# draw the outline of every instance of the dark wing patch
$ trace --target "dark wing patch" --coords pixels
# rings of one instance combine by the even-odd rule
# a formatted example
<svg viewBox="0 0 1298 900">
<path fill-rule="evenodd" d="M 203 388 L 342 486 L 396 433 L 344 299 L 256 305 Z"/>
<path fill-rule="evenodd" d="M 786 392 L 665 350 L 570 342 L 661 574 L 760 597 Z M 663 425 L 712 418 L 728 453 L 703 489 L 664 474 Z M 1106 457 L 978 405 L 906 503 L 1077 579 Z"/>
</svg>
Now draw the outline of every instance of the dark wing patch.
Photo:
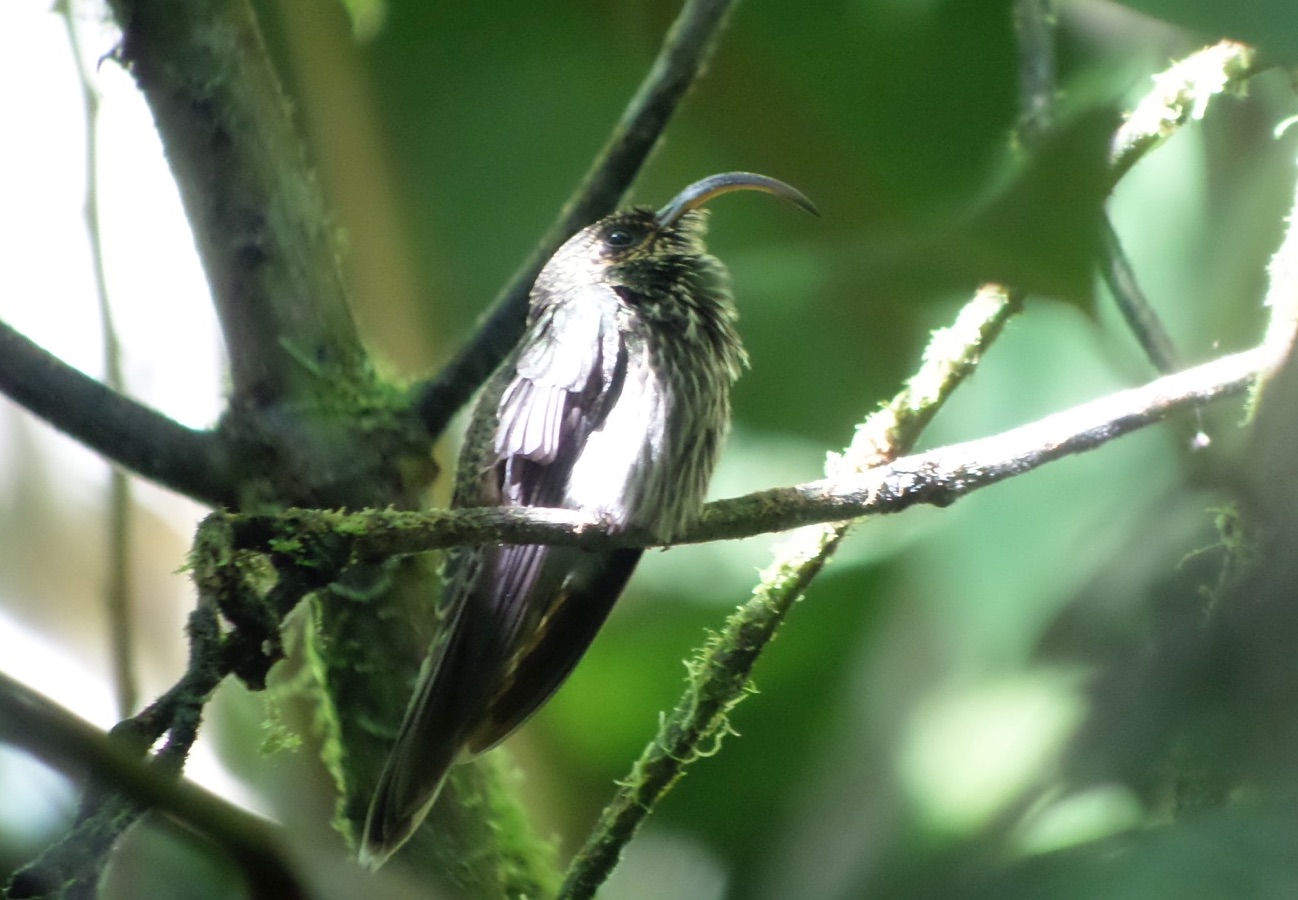
<svg viewBox="0 0 1298 900">
<path fill-rule="evenodd" d="M 601 425 L 622 388 L 628 358 L 616 314 L 621 302 L 611 288 L 592 285 L 554 305 L 542 308 L 529 330 L 514 365 L 515 375 L 501 395 L 495 449 L 499 460 L 502 500 L 509 505 L 560 506 L 571 467 L 592 431 Z M 507 709 L 484 697 L 490 709 L 474 727 L 471 749 L 499 741 L 548 698 L 589 644 L 589 637 L 562 651 L 552 641 L 574 631 L 570 626 L 552 630 L 552 622 L 563 619 L 575 589 L 579 593 L 589 578 L 583 574 L 574 584 L 574 567 L 591 570 L 597 555 L 579 551 L 580 562 L 570 549 L 535 545 L 510 545 L 493 548 L 460 627 L 491 632 L 468 642 L 497 657 L 480 659 L 483 669 L 503 681 L 496 696 Z M 590 637 L 605 616 L 592 616 Z M 609 593 L 609 605 L 620 590 Z"/>
<path fill-rule="evenodd" d="M 544 604 L 529 610 L 526 642 L 515 646 L 494 696 L 486 698 L 487 710 L 466 737 L 468 752 L 481 753 L 503 740 L 526 720 L 559 688 L 588 648 L 629 579 L 643 551 L 638 548 L 593 552 L 575 548 L 546 548 L 551 554 L 545 564 L 563 580 L 546 594 L 537 593 Z"/>
</svg>

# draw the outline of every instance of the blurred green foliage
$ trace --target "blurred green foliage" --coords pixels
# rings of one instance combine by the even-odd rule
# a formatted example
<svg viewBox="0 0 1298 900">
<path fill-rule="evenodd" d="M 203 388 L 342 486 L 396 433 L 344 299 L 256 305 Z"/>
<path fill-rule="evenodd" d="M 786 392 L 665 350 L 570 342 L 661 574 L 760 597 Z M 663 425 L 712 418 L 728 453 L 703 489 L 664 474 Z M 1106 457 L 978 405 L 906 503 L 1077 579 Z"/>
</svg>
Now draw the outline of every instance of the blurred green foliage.
<svg viewBox="0 0 1298 900">
<path fill-rule="evenodd" d="M 1060 12 L 1060 124 L 1037 154 L 1016 153 L 1017 51 L 1009 2 L 884 2 L 745 5 L 635 188 L 633 200 L 656 205 L 686 181 L 717 170 L 752 169 L 792 181 L 818 201 L 824 218 L 809 223 L 771 205 L 728 200 L 714 211 L 712 248 L 732 268 L 754 367 L 738 388 L 734 448 L 720 481 L 734 492 L 814 477 L 817 453 L 843 446 L 853 426 L 914 369 L 920 348 L 982 279 L 1005 278 L 1029 293 L 1028 308 L 930 431 L 929 444 L 981 436 L 1151 376 L 1148 365 L 1091 281 L 1108 134 L 1168 60 L 1198 48 L 1200 40 L 1107 3 L 1065 3 Z M 1045 653 L 1067 634 L 1112 634 L 1122 647 L 1148 639 L 1157 618 L 1148 608 L 1187 552 L 1214 542 L 1204 460 L 1187 458 L 1191 422 L 1178 422 L 975 496 L 953 507 L 869 524 L 812 590 L 756 672 L 757 695 L 739 709 L 718 755 L 697 765 L 650 822 L 645 861 L 633 857 L 607 897 L 656 896 L 678 865 L 707 872 L 675 896 L 721 883 L 725 897 L 1218 896 L 1188 875 L 1172 894 L 1141 865 L 1113 869 L 1081 852 L 1024 868 L 1013 861 L 1068 785 L 1059 779 L 1059 733 L 1086 717 L 1086 651 Z M 500 0 L 463 6 L 399 0 L 386 4 L 382 28 L 359 46 L 354 70 L 368 92 L 394 204 L 370 212 L 392 216 L 417 286 L 407 307 L 364 318 L 380 351 L 412 328 L 424 335 L 426 357 L 393 362 L 411 376 L 449 356 L 552 217 L 644 74 L 676 9 L 673 4 L 603 0 L 536 8 Z M 1275 78 L 1219 105 L 1144 162 L 1119 185 L 1111 208 L 1142 282 L 1188 360 L 1254 339 L 1265 263 L 1279 236 L 1292 164 L 1269 130 L 1294 104 Z M 683 683 L 682 660 L 749 590 L 769 539 L 739 547 L 692 548 L 653 555 L 576 676 L 513 744 L 527 773 L 538 818 L 571 852 Z M 1125 793 L 1113 768 L 1118 801 L 1049 839 L 1054 847 L 1126 827 L 1157 812 L 1147 792 Z M 1229 817 L 1150 844 L 1150 867 L 1203 859 L 1196 838 L 1231 826 Z M 299 48 L 292 67 L 302 92 L 324 65 Z M 1212 410 L 1207 425 L 1229 448 L 1237 411 Z M 316 103 L 313 134 L 347 129 Z M 363 205 L 342 222 L 349 235 L 368 228 Z M 979 769 L 999 756 L 1011 759 L 1009 775 Z M 299 15 L 281 6 L 279 27 L 291 32 Z M 1178 602 L 1198 608 L 1192 581 Z"/>
<path fill-rule="evenodd" d="M 981 279 L 1004 278 L 1029 292 L 1028 308 L 929 433 L 930 444 L 991 433 L 1150 376 L 1150 369 L 1090 278 L 1109 133 L 1155 72 L 1202 41 L 1108 3 L 1063 3 L 1060 13 L 1060 123 L 1038 154 L 1015 155 L 1017 53 L 1009 3 L 895 2 L 745 5 L 635 189 L 635 200 L 655 205 L 692 177 L 741 167 L 793 181 L 821 205 L 823 220 L 809 224 L 766 204 L 718 203 L 712 248 L 733 270 L 753 367 L 737 391 L 735 467 L 760 459 L 760 476 L 725 478 L 736 491 L 810 478 L 815 452 L 844 445 L 852 427 L 913 369 L 929 330 L 944 324 Z M 809 594 L 756 672 L 757 695 L 739 709 L 718 756 L 698 764 L 651 821 L 647 856 L 605 892 L 611 897 L 661 896 L 643 882 L 701 852 L 729 897 L 1228 896 L 1187 875 L 1172 893 L 1140 864 L 1114 869 L 1083 853 L 1024 868 L 1012 862 L 1067 787 L 1050 733 L 1087 715 L 1085 674 L 1096 660 L 1044 653 L 1065 623 L 1131 644 L 1150 639 L 1151 604 L 1187 552 L 1213 543 L 1211 506 L 1220 500 L 1187 450 L 1192 423 L 1183 421 L 977 495 L 951 509 L 871 523 Z M 361 48 L 420 285 L 418 303 L 391 328 L 421 327 L 429 335 L 430 367 L 454 349 L 573 186 L 650 62 L 675 6 L 606 0 L 532 12 L 518 4 L 389 3 L 385 28 Z M 1269 131 L 1295 105 L 1277 77 L 1267 76 L 1246 100 L 1227 99 L 1144 162 L 1117 187 L 1112 210 L 1140 278 L 1188 360 L 1255 339 L 1265 261 L 1278 240 L 1292 173 L 1289 153 Z M 683 683 L 682 660 L 755 580 L 730 548 L 690 548 L 651 558 L 575 678 L 516 742 L 541 820 L 573 849 Z M 1051 846 L 1122 828 L 1158 812 L 1147 792 L 1122 793 Z M 1150 867 L 1211 862 L 1194 832 L 1149 842 Z M 1004 757 L 1034 746 L 1016 777 L 975 798 L 959 791 L 995 778 L 975 746 Z M 1209 430 L 1229 449 L 1237 410 L 1210 411 Z M 1179 603 L 1197 609 L 1196 584 L 1183 579 Z M 925 743 L 925 734 L 954 736 L 944 755 Z M 1201 830 L 1232 828 L 1228 815 Z"/>
<path fill-rule="evenodd" d="M 757 694 L 735 712 L 733 735 L 671 793 L 626 864 L 642 880 L 613 882 L 602 897 L 854 898 L 859 897 L 1283 897 L 1298 887 L 1292 806 L 1281 801 L 1298 783 L 1293 759 L 1253 781 L 1242 803 L 1171 823 L 1164 783 L 1175 724 L 1196 713 L 1199 694 L 1170 692 L 1154 712 L 1134 673 L 1129 694 L 1091 690 L 1138 668 L 1141 653 L 1205 617 L 1201 590 L 1221 568 L 1213 518 L 1239 481 L 1238 405 L 1206 412 L 1212 448 L 1190 452 L 1194 420 L 1180 420 L 980 493 L 946 510 L 919 510 L 865 525 L 809 593 L 756 671 Z M 720 478 L 727 493 L 804 480 L 915 367 L 930 330 L 945 324 L 982 279 L 1006 277 L 1029 294 L 1026 309 L 929 431 L 928 446 L 986 435 L 1153 376 L 1091 275 L 1108 133 L 1166 63 L 1226 34 L 1293 57 L 1291 3 L 1130 2 L 1204 33 L 1193 35 L 1103 0 L 1059 3 L 1060 126 L 1038 154 L 1016 153 L 1017 52 L 1009 2 L 858 0 L 846 3 L 742 3 L 711 64 L 637 184 L 633 200 L 656 205 L 692 178 L 733 168 L 764 172 L 802 187 L 823 211 L 814 223 L 775 205 L 728 198 L 715 207 L 711 248 L 732 268 L 753 366 L 738 387 L 734 442 Z M 369 342 L 401 377 L 417 377 L 447 360 L 555 214 L 646 71 L 677 6 L 650 0 L 595 0 L 540 6 L 518 2 L 349 4 L 367 17 L 357 42 L 342 12 L 263 0 L 261 8 L 348 236 L 358 309 Z M 1177 134 L 1116 185 L 1109 208 L 1144 288 L 1189 362 L 1253 343 L 1260 332 L 1266 260 L 1278 242 L 1293 182 L 1293 140 L 1271 132 L 1296 106 L 1282 74 L 1269 73 Z M 556 698 L 513 742 L 539 819 L 571 853 L 683 684 L 683 660 L 747 593 L 773 539 L 652 554 L 592 651 Z M 1057 803 L 1097 787 L 1110 800 L 1071 820 Z M 1025 760 L 1007 781 L 985 760 Z M 1211 727 L 1232 732 L 1225 696 Z"/>
</svg>

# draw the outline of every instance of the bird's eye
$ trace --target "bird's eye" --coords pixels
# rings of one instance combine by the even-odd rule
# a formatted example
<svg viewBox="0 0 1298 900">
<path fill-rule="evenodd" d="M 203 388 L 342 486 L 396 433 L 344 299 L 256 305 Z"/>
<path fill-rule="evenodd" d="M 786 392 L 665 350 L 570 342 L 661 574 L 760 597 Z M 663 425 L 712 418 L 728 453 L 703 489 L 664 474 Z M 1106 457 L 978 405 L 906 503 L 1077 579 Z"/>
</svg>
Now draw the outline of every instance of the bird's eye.
<svg viewBox="0 0 1298 900">
<path fill-rule="evenodd" d="M 625 228 L 613 228 L 606 233 L 604 238 L 605 242 L 610 248 L 617 249 L 626 249 L 638 242 L 639 236 L 635 231 Z"/>
</svg>

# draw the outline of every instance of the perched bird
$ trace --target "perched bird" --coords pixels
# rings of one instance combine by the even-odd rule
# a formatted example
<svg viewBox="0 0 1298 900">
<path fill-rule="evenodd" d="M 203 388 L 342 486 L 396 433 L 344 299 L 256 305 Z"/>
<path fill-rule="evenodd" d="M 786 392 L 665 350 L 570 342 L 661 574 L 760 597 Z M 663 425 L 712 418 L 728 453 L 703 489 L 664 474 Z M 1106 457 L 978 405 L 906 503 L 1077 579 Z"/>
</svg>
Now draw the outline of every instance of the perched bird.
<svg viewBox="0 0 1298 900">
<path fill-rule="evenodd" d="M 549 260 L 532 286 L 525 336 L 483 389 L 460 457 L 453 506 L 554 506 L 596 514 L 612 528 L 637 531 L 669 543 L 698 513 L 730 422 L 730 388 L 748 361 L 735 327 L 737 315 L 725 267 L 705 250 L 706 201 L 724 192 L 754 190 L 776 194 L 813 213 L 816 209 L 800 191 L 773 179 L 746 172 L 707 177 L 687 187 L 660 211 L 640 207 L 614 213 L 577 232 Z M 539 545 L 492 545 L 458 549 L 448 554 L 438 630 L 369 810 L 360 853 L 362 861 L 377 868 L 407 840 L 431 807 L 452 764 L 494 747 L 542 705 L 568 676 L 600 628 L 642 554 L 640 549 L 590 550 Z"/>
</svg>

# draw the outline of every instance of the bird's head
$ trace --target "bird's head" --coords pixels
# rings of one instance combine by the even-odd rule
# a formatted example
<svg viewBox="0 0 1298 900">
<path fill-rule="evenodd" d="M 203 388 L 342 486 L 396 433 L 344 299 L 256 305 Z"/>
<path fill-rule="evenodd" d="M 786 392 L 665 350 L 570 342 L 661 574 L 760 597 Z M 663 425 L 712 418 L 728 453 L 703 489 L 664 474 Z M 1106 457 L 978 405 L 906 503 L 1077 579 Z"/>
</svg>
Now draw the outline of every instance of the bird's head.
<svg viewBox="0 0 1298 900">
<path fill-rule="evenodd" d="M 537 282 L 602 283 L 641 294 L 671 293 L 685 281 L 712 276 L 719 266 L 707 253 L 705 243 L 707 211 L 701 208 L 713 198 L 732 191 L 755 190 L 782 197 L 814 215 L 818 212 L 807 196 L 784 182 L 754 173 L 734 172 L 710 176 L 691 184 L 657 212 L 647 207 L 637 207 L 612 213 L 578 232 L 553 256 Z"/>
</svg>

